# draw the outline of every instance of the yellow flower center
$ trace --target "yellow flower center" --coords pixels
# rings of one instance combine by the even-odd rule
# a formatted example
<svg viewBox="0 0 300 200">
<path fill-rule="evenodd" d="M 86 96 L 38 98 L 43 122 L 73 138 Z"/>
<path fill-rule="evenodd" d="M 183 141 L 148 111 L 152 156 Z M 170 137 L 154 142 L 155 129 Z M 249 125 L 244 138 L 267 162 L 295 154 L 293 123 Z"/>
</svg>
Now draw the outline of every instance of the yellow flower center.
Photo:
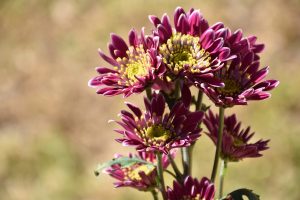
<svg viewBox="0 0 300 200">
<path fill-rule="evenodd" d="M 143 76 L 147 74 L 147 72 L 145 68 L 142 66 L 144 66 L 143 63 L 135 62 L 127 64 L 126 73 L 128 78 L 132 80 L 136 79 L 134 78 L 136 77 Z"/>
<path fill-rule="evenodd" d="M 164 141 L 168 140 L 171 136 L 171 132 L 160 125 L 153 125 L 155 126 L 148 127 L 146 130 L 146 137 L 152 140 L 159 141 Z"/>
<path fill-rule="evenodd" d="M 211 58 L 208 52 L 205 51 L 201 46 L 199 42 L 200 38 L 191 36 L 192 35 L 187 35 L 179 33 L 175 33 L 170 39 L 168 39 L 166 43 L 161 45 L 159 49 L 160 52 L 163 56 L 163 62 L 172 70 L 174 74 L 177 74 L 184 69 L 192 73 L 197 73 L 201 72 L 205 68 L 209 67 Z"/>
<path fill-rule="evenodd" d="M 151 66 L 150 58 L 148 54 L 145 51 L 142 45 L 139 46 L 134 48 L 135 47 L 130 46 L 126 53 L 129 57 L 118 58 L 116 59 L 120 66 L 121 67 L 116 67 L 116 68 L 119 72 L 124 80 L 123 84 L 130 85 L 134 84 L 134 83 L 139 80 L 137 78 L 145 76 L 148 74 L 148 70 Z"/>
<path fill-rule="evenodd" d="M 131 180 L 135 180 L 138 181 L 142 180 L 142 179 L 139 174 L 140 172 L 144 172 L 146 175 L 150 175 L 155 169 L 155 167 L 153 166 L 143 165 L 141 165 L 133 169 L 128 172 L 128 176 Z"/>
<path fill-rule="evenodd" d="M 245 143 L 242 139 L 234 137 L 233 138 L 233 144 L 235 147 L 239 147 L 244 145 Z"/>
<path fill-rule="evenodd" d="M 221 88 L 217 88 L 217 91 L 222 94 L 226 96 L 231 96 L 238 95 L 241 91 L 241 86 L 236 80 L 227 78 L 224 80 L 223 81 L 225 85 L 225 87 Z"/>
</svg>

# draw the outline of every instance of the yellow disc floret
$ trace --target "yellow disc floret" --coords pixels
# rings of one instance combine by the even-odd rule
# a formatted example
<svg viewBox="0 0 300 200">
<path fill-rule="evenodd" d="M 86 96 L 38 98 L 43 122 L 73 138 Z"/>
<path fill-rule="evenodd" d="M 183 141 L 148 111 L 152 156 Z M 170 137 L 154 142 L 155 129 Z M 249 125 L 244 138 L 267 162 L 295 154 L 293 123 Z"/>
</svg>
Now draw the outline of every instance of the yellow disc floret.
<svg viewBox="0 0 300 200">
<path fill-rule="evenodd" d="M 160 46 L 159 50 L 163 57 L 163 62 L 172 70 L 174 74 L 177 74 L 184 69 L 192 73 L 198 73 L 202 70 L 210 66 L 210 62 L 211 58 L 209 53 L 204 50 L 201 46 L 199 42 L 200 41 L 199 37 L 196 37 L 179 33 L 176 33 L 165 43 Z"/>
<path fill-rule="evenodd" d="M 231 96 L 238 95 L 241 91 L 241 86 L 236 80 L 228 78 L 224 79 L 223 81 L 225 85 L 225 87 L 221 88 L 217 88 L 217 91 L 222 94 L 226 96 Z"/>
<path fill-rule="evenodd" d="M 245 143 L 242 139 L 235 137 L 233 137 L 233 145 L 236 147 L 240 147 L 244 145 L 245 145 Z"/>
<path fill-rule="evenodd" d="M 138 79 L 137 78 L 145 76 L 148 74 L 148 71 L 151 66 L 151 64 L 149 56 L 145 51 L 143 47 L 143 45 L 141 45 L 137 47 L 129 47 L 129 50 L 126 51 L 127 57 L 119 58 L 116 59 L 120 66 L 118 70 L 124 81 L 126 85 L 131 85 L 138 81 Z"/>
<path fill-rule="evenodd" d="M 146 175 L 150 175 L 155 169 L 155 167 L 150 165 L 149 166 L 147 165 L 141 165 L 131 170 L 129 170 L 127 175 L 129 179 L 138 181 L 142 180 L 142 179 L 139 174 L 140 172 L 144 172 Z"/>
<path fill-rule="evenodd" d="M 160 141 L 164 141 L 168 140 L 171 136 L 171 135 L 170 131 L 165 129 L 165 128 L 160 125 L 153 125 L 155 126 L 148 127 L 146 130 L 146 137 L 153 140 Z"/>
</svg>

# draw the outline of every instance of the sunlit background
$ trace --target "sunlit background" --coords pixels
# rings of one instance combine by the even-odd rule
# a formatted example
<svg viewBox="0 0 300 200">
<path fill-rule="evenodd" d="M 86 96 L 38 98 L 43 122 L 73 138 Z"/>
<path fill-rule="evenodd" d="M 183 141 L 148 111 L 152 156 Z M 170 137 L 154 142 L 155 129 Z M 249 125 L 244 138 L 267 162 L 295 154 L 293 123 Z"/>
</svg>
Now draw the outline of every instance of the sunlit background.
<svg viewBox="0 0 300 200">
<path fill-rule="evenodd" d="M 255 139 L 271 138 L 270 149 L 264 153 L 264 157 L 256 159 L 247 159 L 240 163 L 230 164 L 225 186 L 227 192 L 243 187 L 251 188 L 260 195 L 263 200 L 300 199 L 300 102 L 299 86 L 300 82 L 300 0 L 197 0 L 191 1 L 123 0 L 0 0 L 0 192 L 0 200 L 120 200 L 151 199 L 151 195 L 130 189 L 116 189 L 112 187 L 113 179 L 105 175 L 95 178 L 93 171 L 97 163 L 107 161 L 117 152 L 125 153 L 134 149 L 124 147 L 113 141 L 118 135 L 112 131 L 117 125 L 106 123 L 110 119 L 116 119 L 120 109 L 124 108 L 122 97 L 110 98 L 96 95 L 94 90 L 87 86 L 87 81 L 96 74 L 94 67 L 105 64 L 98 56 L 97 51 L 99 47 L 105 50 L 111 31 L 127 38 L 127 33 L 132 26 L 139 30 L 144 25 L 149 34 L 151 27 L 147 17 L 150 13 L 160 16 L 165 12 L 171 15 L 177 6 L 182 6 L 187 10 L 191 7 L 201 10 L 211 24 L 221 21 L 232 29 L 243 28 L 245 35 L 258 35 L 259 41 L 266 43 L 266 49 L 262 55 L 262 65 L 270 65 L 270 77 L 281 81 L 280 86 L 272 92 L 272 98 L 262 102 L 253 102 L 248 106 L 234 108 L 231 112 L 237 112 L 245 126 L 250 125 L 257 134 Z M 213 143 L 203 135 L 197 144 L 193 168 L 195 177 L 210 176 L 214 151 Z M 127 100 L 140 104 L 141 96 L 135 95 Z"/>
</svg>

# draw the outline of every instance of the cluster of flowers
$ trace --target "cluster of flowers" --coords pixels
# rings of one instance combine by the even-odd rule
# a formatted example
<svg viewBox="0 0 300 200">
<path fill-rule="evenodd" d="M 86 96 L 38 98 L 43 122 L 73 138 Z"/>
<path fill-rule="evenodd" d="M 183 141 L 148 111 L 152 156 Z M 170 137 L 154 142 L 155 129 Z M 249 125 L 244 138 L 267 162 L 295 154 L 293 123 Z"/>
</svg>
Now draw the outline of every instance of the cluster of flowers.
<svg viewBox="0 0 300 200">
<path fill-rule="evenodd" d="M 260 68 L 260 59 L 259 54 L 264 50 L 264 45 L 257 42 L 255 36 L 245 37 L 241 30 L 232 31 L 221 22 L 210 26 L 199 10 L 190 9 L 187 13 L 183 8 L 178 7 L 175 11 L 173 19 L 175 25 L 172 26 L 168 15 L 164 14 L 161 19 L 155 16 L 148 16 L 154 27 L 150 35 L 146 35 L 143 27 L 140 33 L 133 29 L 129 33 L 128 44 L 117 34 L 111 34 L 111 41 L 108 45 L 110 57 L 99 50 L 100 56 L 113 67 L 99 67 L 95 69 L 100 74 L 89 81 L 89 85 L 97 89 L 97 93 L 107 96 L 113 96 L 121 94 L 125 97 L 146 91 L 147 95 L 144 99 L 145 111 L 130 103 L 126 103 L 129 110 L 121 110 L 121 121 L 115 121 L 122 127 L 115 131 L 122 136 L 116 140 L 126 146 L 134 146 L 138 155 L 129 155 L 128 158 L 138 158 L 142 161 L 130 165 L 114 164 L 104 170 L 119 181 L 115 183 L 115 187 L 129 186 L 142 191 L 151 191 L 155 200 L 158 190 L 162 193 L 163 199 L 173 200 L 214 199 L 215 193 L 214 179 L 217 171 L 213 170 L 211 180 L 205 177 L 200 180 L 191 177 L 190 170 L 191 150 L 200 136 L 202 121 L 206 128 L 206 133 L 216 146 L 216 154 L 214 169 L 218 166 L 219 156 L 225 163 L 239 161 L 245 158 L 262 156 L 261 151 L 268 149 L 267 145 L 269 140 L 260 140 L 254 143 L 249 142 L 254 133 L 250 132 L 250 128 L 242 129 L 235 115 L 224 116 L 224 110 L 237 105 L 246 105 L 249 100 L 262 100 L 270 97 L 269 92 L 280 83 L 276 80 L 264 80 L 268 73 L 269 67 Z M 219 115 L 215 114 L 202 103 L 203 93 L 220 109 Z M 174 160 L 176 154 L 176 149 L 181 149 L 184 172 L 180 172 Z M 165 187 L 163 177 L 165 171 L 175 176 L 173 187 Z M 198 95 L 193 96 L 189 90 L 193 87 L 197 89 Z M 174 173 L 167 170 L 168 165 L 172 165 Z M 114 159 L 126 156 L 118 155 Z M 195 106 L 195 111 L 190 110 Z M 152 166 L 144 163 L 152 163 Z"/>
</svg>

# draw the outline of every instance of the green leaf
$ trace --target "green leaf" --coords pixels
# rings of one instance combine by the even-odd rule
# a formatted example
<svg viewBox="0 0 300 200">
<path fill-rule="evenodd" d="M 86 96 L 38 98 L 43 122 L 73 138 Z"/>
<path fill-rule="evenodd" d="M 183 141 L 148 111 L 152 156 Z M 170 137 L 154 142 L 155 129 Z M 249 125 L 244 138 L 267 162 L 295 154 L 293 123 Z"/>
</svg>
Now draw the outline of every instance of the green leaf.
<svg viewBox="0 0 300 200">
<path fill-rule="evenodd" d="M 120 157 L 104 163 L 103 164 L 99 164 L 94 172 L 97 177 L 104 169 L 105 169 L 112 166 L 113 165 L 118 164 L 123 168 L 129 167 L 135 164 L 140 163 L 144 164 L 148 166 L 156 166 L 152 163 L 150 163 L 144 160 L 137 157 Z"/>
<path fill-rule="evenodd" d="M 223 200 L 229 199 L 231 199 L 227 197 L 231 197 L 232 199 L 233 200 L 247 200 L 242 197 L 245 196 L 250 200 L 260 200 L 259 195 L 258 195 L 254 193 L 252 192 L 254 191 L 244 188 L 240 189 L 234 191 L 229 194 L 228 195 L 225 199 L 224 197 Z"/>
</svg>

